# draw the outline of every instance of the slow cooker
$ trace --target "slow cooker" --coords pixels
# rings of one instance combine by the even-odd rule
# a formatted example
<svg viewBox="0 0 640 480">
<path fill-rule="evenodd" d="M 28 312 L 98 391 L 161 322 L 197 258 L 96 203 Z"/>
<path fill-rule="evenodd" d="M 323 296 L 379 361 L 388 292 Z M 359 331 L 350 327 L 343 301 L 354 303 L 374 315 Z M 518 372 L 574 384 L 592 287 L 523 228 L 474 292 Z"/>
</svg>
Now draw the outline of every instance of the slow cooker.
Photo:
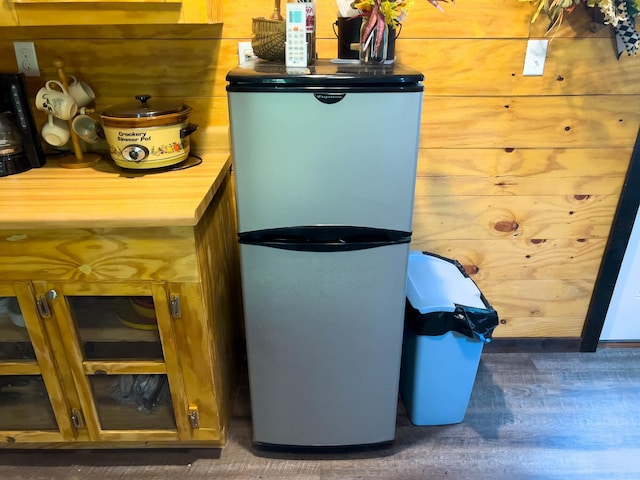
<svg viewBox="0 0 640 480">
<path fill-rule="evenodd" d="M 192 110 L 189 106 L 167 100 L 151 100 L 151 95 L 136 95 L 136 101 L 111 107 L 101 113 L 101 119 L 106 140 L 109 146 L 111 157 L 118 166 L 129 169 L 145 169 L 165 167 L 177 164 L 188 158 L 190 149 L 189 136 L 197 129 L 197 125 L 187 122 Z"/>
</svg>

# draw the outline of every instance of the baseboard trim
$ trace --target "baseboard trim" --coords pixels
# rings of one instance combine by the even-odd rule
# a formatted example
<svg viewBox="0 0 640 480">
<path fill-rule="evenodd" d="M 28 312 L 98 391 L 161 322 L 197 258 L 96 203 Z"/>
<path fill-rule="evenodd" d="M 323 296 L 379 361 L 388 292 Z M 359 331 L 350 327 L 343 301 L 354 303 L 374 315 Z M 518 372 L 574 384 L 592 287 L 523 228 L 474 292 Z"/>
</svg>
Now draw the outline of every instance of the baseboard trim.
<svg viewBox="0 0 640 480">
<path fill-rule="evenodd" d="M 637 342 L 629 341 L 620 341 L 608 340 L 606 341 L 599 341 L 598 348 L 640 348 L 640 342 L 636 341 Z"/>
<path fill-rule="evenodd" d="M 489 343 L 485 345 L 483 351 L 487 353 L 531 353 L 554 352 L 579 352 L 582 340 L 580 337 L 556 338 L 546 338 L 495 338 Z"/>
</svg>

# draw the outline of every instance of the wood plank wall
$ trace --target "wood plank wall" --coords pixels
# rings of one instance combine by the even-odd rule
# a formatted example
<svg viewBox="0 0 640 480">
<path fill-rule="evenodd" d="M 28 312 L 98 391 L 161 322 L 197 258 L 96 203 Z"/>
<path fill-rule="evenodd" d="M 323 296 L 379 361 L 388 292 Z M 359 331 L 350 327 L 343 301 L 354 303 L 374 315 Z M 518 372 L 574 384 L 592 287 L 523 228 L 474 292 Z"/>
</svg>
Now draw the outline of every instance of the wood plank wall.
<svg viewBox="0 0 640 480">
<path fill-rule="evenodd" d="M 529 25 L 532 12 L 529 3 L 512 0 L 459 0 L 442 14 L 422 0 L 416 0 L 396 45 L 398 60 L 426 73 L 415 211 L 413 248 L 431 251 L 461 260 L 502 318 L 496 337 L 579 337 L 640 121 L 640 58 L 616 58 L 608 27 L 591 34 L 588 15 L 582 11 L 575 13 L 551 41 L 544 76 L 528 77 L 521 75 L 527 39 L 544 37 L 545 20 Z M 29 80 L 28 86 L 33 96 L 46 80 L 56 76 L 52 61 L 59 54 L 66 60 L 68 72 L 88 82 L 97 93 L 97 110 L 142 93 L 183 99 L 194 108 L 193 121 L 201 126 L 193 137 L 195 149 L 226 141 L 213 134 L 228 125 L 225 74 L 237 64 L 237 41 L 251 38 L 251 17 L 271 14 L 271 0 L 223 0 L 223 25 L 190 26 L 26 27 L 0 29 L 0 71 L 15 71 L 13 40 L 34 40 L 43 77 Z M 318 0 L 318 52 L 323 58 L 337 55 L 337 43 L 332 28 L 336 10 L 334 1 Z"/>
</svg>

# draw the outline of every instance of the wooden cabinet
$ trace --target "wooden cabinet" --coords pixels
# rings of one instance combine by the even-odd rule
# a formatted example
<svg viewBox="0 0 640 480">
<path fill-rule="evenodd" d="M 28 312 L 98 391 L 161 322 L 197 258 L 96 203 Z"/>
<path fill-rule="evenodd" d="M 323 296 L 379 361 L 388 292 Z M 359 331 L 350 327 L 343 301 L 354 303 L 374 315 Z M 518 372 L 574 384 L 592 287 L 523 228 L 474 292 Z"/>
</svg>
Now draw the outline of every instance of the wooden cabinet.
<svg viewBox="0 0 640 480">
<path fill-rule="evenodd" d="M 29 433 L 29 441 L 69 441 L 86 440 L 99 442 L 122 441 L 189 441 L 193 439 L 192 431 L 197 429 L 199 440 L 219 441 L 223 435 L 218 417 L 208 404 L 214 404 L 213 368 L 206 348 L 194 349 L 202 330 L 189 312 L 182 312 L 182 294 L 170 294 L 163 284 L 85 285 L 81 283 L 39 284 L 3 286 L 8 311 L 0 315 L 0 370 L 2 374 L 0 385 L 0 435 L 19 442 Z M 190 392 L 187 388 L 180 358 L 186 355 L 201 358 L 206 367 L 191 373 L 197 377 L 197 392 Z M 39 437 L 33 433 L 46 430 L 48 435 Z M 21 306 L 18 295 L 23 299 Z"/>
<path fill-rule="evenodd" d="M 0 0 L 0 26 L 35 26 L 80 25 L 173 24 L 205 24 L 220 23 L 222 19 L 222 0 Z"/>
<path fill-rule="evenodd" d="M 223 446 L 234 393 L 236 367 L 233 346 L 241 327 L 240 296 L 234 210 L 227 162 L 217 188 L 195 226 L 151 227 L 20 229 L 0 229 L 0 423 L 0 447 L 26 448 L 43 447 L 88 447 Z"/>
</svg>

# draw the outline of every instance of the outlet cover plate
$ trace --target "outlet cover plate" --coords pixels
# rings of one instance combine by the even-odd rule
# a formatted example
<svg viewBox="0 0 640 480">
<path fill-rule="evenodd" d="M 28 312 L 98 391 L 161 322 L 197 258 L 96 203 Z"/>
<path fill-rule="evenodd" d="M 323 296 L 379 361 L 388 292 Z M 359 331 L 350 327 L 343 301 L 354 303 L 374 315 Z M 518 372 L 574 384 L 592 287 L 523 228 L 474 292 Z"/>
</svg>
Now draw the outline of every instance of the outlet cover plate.
<svg viewBox="0 0 640 480">
<path fill-rule="evenodd" d="M 33 42 L 14 42 L 14 49 L 19 72 L 24 74 L 29 77 L 39 77 L 40 73 L 36 54 L 35 47 Z"/>
<path fill-rule="evenodd" d="M 524 64 L 523 73 L 524 76 L 539 76 L 543 75 L 546 58 L 548 44 L 548 40 L 528 40 Z"/>
<path fill-rule="evenodd" d="M 258 58 L 254 54 L 251 42 L 249 41 L 238 41 L 238 62 L 240 66 Z"/>
</svg>

